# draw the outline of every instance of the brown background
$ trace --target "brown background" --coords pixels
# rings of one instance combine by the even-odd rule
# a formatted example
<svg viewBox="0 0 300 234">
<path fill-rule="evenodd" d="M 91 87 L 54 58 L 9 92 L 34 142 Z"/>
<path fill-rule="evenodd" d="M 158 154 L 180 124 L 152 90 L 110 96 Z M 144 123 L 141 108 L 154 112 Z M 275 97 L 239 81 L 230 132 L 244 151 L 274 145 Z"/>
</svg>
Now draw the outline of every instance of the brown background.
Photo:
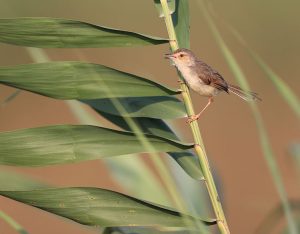
<svg viewBox="0 0 300 234">
<path fill-rule="evenodd" d="M 279 201 L 278 196 L 262 153 L 254 120 L 247 104 L 235 97 L 221 94 L 216 100 L 212 108 L 205 113 L 199 122 L 209 156 L 221 180 L 226 212 L 232 233 L 252 234 L 264 218 Z M 239 30 L 249 43 L 290 86 L 297 95 L 300 91 L 300 82 L 299 43 L 300 39 L 299 2 L 290 0 L 284 1 L 248 1 L 232 0 L 226 1 L 214 0 L 214 4 L 218 13 L 229 21 Z M 164 21 L 158 18 L 156 10 L 151 1 L 132 0 L 128 1 L 56 0 L 48 1 L 26 0 L 1 0 L 0 17 L 43 16 L 70 18 L 122 29 L 135 31 L 151 35 L 166 36 Z M 300 140 L 299 121 L 264 75 L 229 33 L 223 30 L 226 40 L 244 69 L 252 88 L 262 96 L 263 102 L 259 104 L 275 155 L 281 171 L 289 198 L 300 199 L 299 181 L 293 161 L 287 150 L 290 144 Z M 163 54 L 168 52 L 168 45 L 139 48 L 101 49 L 47 49 L 47 54 L 53 60 L 84 60 L 106 65 L 152 79 L 173 87 L 177 86 L 176 72 L 163 58 Z M 65 103 L 26 92 L 22 92 L 18 97 L 0 110 L 0 131 L 55 124 L 76 123 L 76 120 Z M 2 167 L 28 174 L 49 183 L 61 186 L 93 186 L 122 191 L 102 162 L 96 161 L 70 165 L 41 168 L 24 168 Z M 43 233 L 91 233 L 95 231 L 45 212 L 4 198 L 0 198 L 0 209 L 14 218 L 32 234 Z M 232 76 L 200 13 L 198 6 L 191 0 L 191 46 L 195 53 L 220 71 L 229 82 L 234 83 Z M 32 61 L 26 50 L 20 47 L 0 44 L 0 66 L 28 63 Z M 183 134 L 186 141 L 192 141 L 189 129 L 183 120 L 176 120 L 175 126 Z M 200 110 L 207 100 L 193 94 L 193 98 L 196 110 Z M 0 234 L 14 234 L 15 233 L 7 224 L 0 220 Z M 0 85 L 0 100 L 2 100 L 15 90 Z"/>
</svg>

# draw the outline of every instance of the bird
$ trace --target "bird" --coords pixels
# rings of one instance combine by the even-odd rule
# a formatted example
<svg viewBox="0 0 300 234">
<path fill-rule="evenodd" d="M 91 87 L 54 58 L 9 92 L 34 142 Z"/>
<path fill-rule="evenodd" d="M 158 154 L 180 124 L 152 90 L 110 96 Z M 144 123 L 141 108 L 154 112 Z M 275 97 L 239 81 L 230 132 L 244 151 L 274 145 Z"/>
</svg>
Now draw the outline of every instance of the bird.
<svg viewBox="0 0 300 234">
<path fill-rule="evenodd" d="M 244 90 L 238 86 L 227 83 L 221 74 L 209 65 L 200 59 L 198 59 L 192 51 L 184 48 L 176 49 L 172 54 L 165 54 L 165 58 L 170 59 L 177 68 L 182 75 L 188 87 L 194 91 L 202 96 L 209 98 L 206 105 L 199 113 L 195 115 L 189 116 L 187 122 L 191 123 L 192 122 L 199 119 L 203 113 L 213 102 L 215 97 L 221 92 L 232 93 L 236 95 L 242 99 L 246 101 L 261 101 L 261 99 L 257 93 L 249 91 Z"/>
</svg>

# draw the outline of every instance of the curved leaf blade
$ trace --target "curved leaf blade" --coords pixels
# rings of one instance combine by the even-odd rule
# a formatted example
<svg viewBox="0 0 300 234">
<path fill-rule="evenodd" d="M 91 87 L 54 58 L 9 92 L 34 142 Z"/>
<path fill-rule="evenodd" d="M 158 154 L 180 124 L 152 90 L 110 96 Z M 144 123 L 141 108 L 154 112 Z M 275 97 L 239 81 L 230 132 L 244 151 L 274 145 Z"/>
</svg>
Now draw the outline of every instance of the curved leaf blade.
<svg viewBox="0 0 300 234">
<path fill-rule="evenodd" d="M 159 97 L 142 97 L 136 98 L 134 97 L 118 98 L 118 100 L 122 106 L 126 109 L 126 113 L 120 113 L 117 109 L 112 103 L 111 99 L 103 99 L 85 100 L 81 100 L 86 104 L 99 111 L 114 115 L 128 117 L 144 117 L 160 119 L 172 119 L 185 117 L 186 115 L 185 109 L 183 103 L 175 97 L 167 96 L 161 96 Z"/>
<path fill-rule="evenodd" d="M 0 191 L 0 195 L 4 196 L 58 215 L 67 218 L 84 225 L 107 227 L 118 226 L 159 226 L 182 227 L 184 224 L 180 213 L 164 207 L 144 201 L 119 193 L 108 190 L 97 188 L 66 188 L 44 189 L 28 191 Z M 205 224 L 210 225 L 216 224 L 214 219 L 201 219 Z M 188 216 L 191 220 L 196 218 Z"/>
<path fill-rule="evenodd" d="M 147 79 L 143 78 L 107 67 L 102 65 L 96 64 L 77 62 L 55 62 L 32 64 L 4 67 L 0 67 L 0 83 L 17 88 L 26 90 L 46 96 L 59 99 L 91 99 L 117 97 L 136 97 L 155 96 L 176 95 L 178 91 L 173 90 Z"/>
<path fill-rule="evenodd" d="M 149 149 L 145 149 L 134 134 L 130 132 L 125 132 L 93 126 L 83 125 L 59 125 L 52 126 L 19 130 L 0 133 L 0 164 L 20 166 L 42 166 L 69 163 L 73 163 L 81 161 L 99 159 L 105 157 L 109 157 L 136 153 L 149 152 Z M 152 145 L 153 152 L 167 152 L 171 151 L 180 152 L 184 150 L 192 148 L 193 144 L 183 144 L 157 136 L 151 135 L 144 135 Z"/>
<path fill-rule="evenodd" d="M 152 45 L 167 43 L 167 39 L 160 38 L 127 31 L 120 30 L 96 25 L 84 22 L 73 20 L 50 18 L 36 17 L 34 18 L 20 18 L 0 19 L 0 42 L 22 46 L 44 48 L 94 48 L 117 47 L 126 47 Z"/>
<path fill-rule="evenodd" d="M 132 118 L 135 122 L 140 128 L 144 133 L 152 134 L 176 141 L 179 139 L 169 126 L 162 120 L 158 119 L 148 118 Z M 180 152 L 167 152 L 182 168 L 188 175 L 195 179 L 199 180 L 203 179 L 203 175 L 202 170 L 199 166 L 198 158 L 191 152 L 187 150 Z M 122 128 L 127 131 L 131 130 L 126 122 L 123 117 L 119 116 L 112 115 L 98 110 L 96 110 L 99 114 L 111 122 Z"/>
</svg>

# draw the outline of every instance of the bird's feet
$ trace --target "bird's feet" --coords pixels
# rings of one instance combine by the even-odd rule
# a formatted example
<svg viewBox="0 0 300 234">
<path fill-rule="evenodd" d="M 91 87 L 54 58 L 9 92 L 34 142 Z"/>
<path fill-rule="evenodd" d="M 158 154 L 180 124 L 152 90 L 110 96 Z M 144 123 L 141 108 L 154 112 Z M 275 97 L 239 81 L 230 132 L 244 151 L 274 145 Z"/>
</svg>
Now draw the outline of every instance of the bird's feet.
<svg viewBox="0 0 300 234">
<path fill-rule="evenodd" d="M 198 115 L 193 115 L 188 117 L 186 121 L 186 123 L 192 123 L 194 121 L 198 120 L 200 116 L 200 114 L 196 114 Z"/>
</svg>

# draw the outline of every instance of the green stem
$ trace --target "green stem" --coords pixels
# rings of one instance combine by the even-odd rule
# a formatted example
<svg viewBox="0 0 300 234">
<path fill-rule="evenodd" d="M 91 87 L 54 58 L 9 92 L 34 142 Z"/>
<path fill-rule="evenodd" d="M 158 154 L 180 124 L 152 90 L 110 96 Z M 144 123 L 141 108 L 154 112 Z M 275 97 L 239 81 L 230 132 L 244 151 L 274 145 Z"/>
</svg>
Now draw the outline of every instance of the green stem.
<svg viewBox="0 0 300 234">
<path fill-rule="evenodd" d="M 203 171 L 205 183 L 208 191 L 217 220 L 218 226 L 221 233 L 226 233 L 226 234 L 230 233 L 224 213 L 222 207 L 215 184 L 213 178 L 210 168 L 209 163 L 203 144 L 199 128 L 197 121 L 192 121 L 190 125 L 195 143 L 195 150 L 198 157 L 200 165 Z M 160 0 L 163 11 L 165 21 L 170 41 L 170 46 L 172 51 L 178 50 L 178 44 L 174 27 L 173 23 L 168 6 L 167 0 Z M 181 87 L 183 100 L 187 111 L 188 117 L 195 114 L 190 94 L 189 90 L 185 82 L 181 82 L 180 89 Z M 184 79 L 180 76 L 181 80 Z"/>
</svg>

